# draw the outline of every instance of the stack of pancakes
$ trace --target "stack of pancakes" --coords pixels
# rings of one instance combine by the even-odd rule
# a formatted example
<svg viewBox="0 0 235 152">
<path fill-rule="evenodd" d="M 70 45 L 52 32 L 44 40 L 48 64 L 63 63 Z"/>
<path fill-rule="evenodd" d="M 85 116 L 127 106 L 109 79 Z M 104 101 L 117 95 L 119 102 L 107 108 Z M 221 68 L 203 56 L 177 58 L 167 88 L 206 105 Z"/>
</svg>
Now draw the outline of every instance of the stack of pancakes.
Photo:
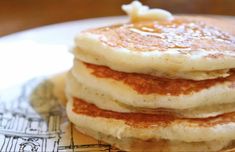
<svg viewBox="0 0 235 152">
<path fill-rule="evenodd" d="M 100 139 L 123 150 L 132 151 L 217 151 L 230 146 L 235 137 L 235 70 L 235 37 L 230 33 L 224 32 L 224 30 L 208 24 L 206 19 L 197 20 L 192 17 L 186 17 L 180 16 L 171 20 L 153 21 L 142 21 L 110 26 L 83 31 L 77 36 L 74 51 L 75 58 L 73 66 L 67 77 L 66 92 L 68 98 L 67 109 L 68 118 L 76 125 L 78 130 L 97 139 Z"/>
</svg>

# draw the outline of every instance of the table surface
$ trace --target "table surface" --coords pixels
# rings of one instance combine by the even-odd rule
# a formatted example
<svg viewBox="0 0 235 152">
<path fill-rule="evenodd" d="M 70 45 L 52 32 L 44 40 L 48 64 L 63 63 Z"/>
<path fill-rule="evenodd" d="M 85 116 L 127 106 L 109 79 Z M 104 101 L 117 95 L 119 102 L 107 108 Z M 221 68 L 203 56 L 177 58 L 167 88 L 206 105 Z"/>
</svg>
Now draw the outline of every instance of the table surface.
<svg viewBox="0 0 235 152">
<path fill-rule="evenodd" d="M 120 7 L 124 4 L 131 2 L 131 0 L 33 0 L 16 0 L 12 1 L 8 0 L 0 0 L 0 36 L 1 36 L 31 28 L 56 23 L 87 18 L 91 18 L 105 16 L 111 16 L 124 15 Z M 193 14 L 206 14 L 229 15 L 235 15 L 235 0 L 170 0 L 142 0 L 141 2 L 152 7 L 156 7 L 166 9 L 174 13 Z"/>
</svg>

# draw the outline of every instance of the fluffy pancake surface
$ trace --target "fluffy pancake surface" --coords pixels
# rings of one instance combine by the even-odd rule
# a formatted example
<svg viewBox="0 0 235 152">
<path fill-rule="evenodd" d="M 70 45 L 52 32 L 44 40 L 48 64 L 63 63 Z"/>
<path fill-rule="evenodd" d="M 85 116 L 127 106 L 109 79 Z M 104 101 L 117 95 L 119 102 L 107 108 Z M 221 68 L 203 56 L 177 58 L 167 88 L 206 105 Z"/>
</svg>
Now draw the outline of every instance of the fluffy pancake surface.
<svg viewBox="0 0 235 152">
<path fill-rule="evenodd" d="M 235 73 L 231 73 L 230 77 L 224 78 L 220 78 L 212 80 L 206 80 L 198 81 L 179 79 L 169 79 L 152 76 L 141 74 L 118 72 L 106 67 L 84 63 L 76 60 L 72 69 L 72 73 L 78 82 L 88 87 L 96 90 L 124 104 L 136 107 L 149 108 L 165 108 L 180 109 L 193 108 L 208 105 L 219 104 L 234 103 L 235 99 Z"/>
<path fill-rule="evenodd" d="M 87 62 L 101 65 L 105 65 L 115 70 L 129 72 L 143 73 L 173 78 L 182 78 L 198 80 L 207 79 L 212 79 L 218 77 L 225 77 L 229 75 L 229 70 L 235 67 L 235 39 L 233 35 L 225 33 L 215 28 L 208 26 L 202 22 L 201 22 L 179 17 L 171 21 L 154 21 L 131 23 L 106 27 L 84 31 L 78 36 L 76 41 L 75 56 L 80 59 Z"/>
</svg>

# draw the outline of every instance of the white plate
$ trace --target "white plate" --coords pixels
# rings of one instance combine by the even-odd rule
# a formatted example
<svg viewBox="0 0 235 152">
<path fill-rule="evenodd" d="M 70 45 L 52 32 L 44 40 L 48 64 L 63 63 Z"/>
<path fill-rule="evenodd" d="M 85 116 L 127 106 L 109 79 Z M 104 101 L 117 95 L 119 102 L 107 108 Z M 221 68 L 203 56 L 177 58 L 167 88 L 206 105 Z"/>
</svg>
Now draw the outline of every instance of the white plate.
<svg viewBox="0 0 235 152">
<path fill-rule="evenodd" d="M 76 34 L 80 31 L 84 29 L 118 23 L 126 21 L 125 17 L 107 17 L 105 18 L 89 19 L 69 22 L 51 25 L 33 29 L 13 34 L 0 38 L 0 90 L 22 82 L 36 76 L 48 75 L 69 69 L 71 65 L 72 61 L 72 56 L 69 52 L 73 45 L 73 40 Z"/>
<path fill-rule="evenodd" d="M 21 32 L 0 38 L 0 151 L 22 151 L 26 150 L 31 151 L 60 151 L 64 152 L 81 151 L 115 151 L 115 148 L 77 132 L 68 120 L 65 113 L 64 107 L 59 105 L 61 95 L 63 98 L 63 87 L 59 87 L 60 82 L 57 74 L 53 80 L 48 77 L 53 74 L 59 73 L 69 69 L 72 64 L 72 56 L 69 52 L 73 45 L 73 40 L 76 34 L 80 31 L 88 28 L 123 22 L 126 19 L 122 17 L 112 17 L 110 18 L 104 18 L 92 19 L 70 22 L 52 25 Z"/>
</svg>

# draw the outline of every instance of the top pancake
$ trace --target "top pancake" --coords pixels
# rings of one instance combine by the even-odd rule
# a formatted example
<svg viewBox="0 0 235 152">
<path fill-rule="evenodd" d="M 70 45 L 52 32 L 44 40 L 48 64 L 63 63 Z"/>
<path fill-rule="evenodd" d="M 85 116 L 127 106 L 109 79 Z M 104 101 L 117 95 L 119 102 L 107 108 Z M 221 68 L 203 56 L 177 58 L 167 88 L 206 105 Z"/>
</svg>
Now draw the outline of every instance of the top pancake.
<svg viewBox="0 0 235 152">
<path fill-rule="evenodd" d="M 88 30 L 79 34 L 76 39 L 76 47 L 74 51 L 77 58 L 94 64 L 105 65 L 115 70 L 126 72 L 144 73 L 148 74 L 174 78 L 182 78 L 198 80 L 229 76 L 228 69 L 235 68 L 235 38 L 232 33 L 223 32 L 222 29 L 208 25 L 208 19 L 202 18 L 199 20 L 192 17 L 176 17 L 172 20 L 160 21 L 146 21 L 116 25 Z"/>
</svg>

